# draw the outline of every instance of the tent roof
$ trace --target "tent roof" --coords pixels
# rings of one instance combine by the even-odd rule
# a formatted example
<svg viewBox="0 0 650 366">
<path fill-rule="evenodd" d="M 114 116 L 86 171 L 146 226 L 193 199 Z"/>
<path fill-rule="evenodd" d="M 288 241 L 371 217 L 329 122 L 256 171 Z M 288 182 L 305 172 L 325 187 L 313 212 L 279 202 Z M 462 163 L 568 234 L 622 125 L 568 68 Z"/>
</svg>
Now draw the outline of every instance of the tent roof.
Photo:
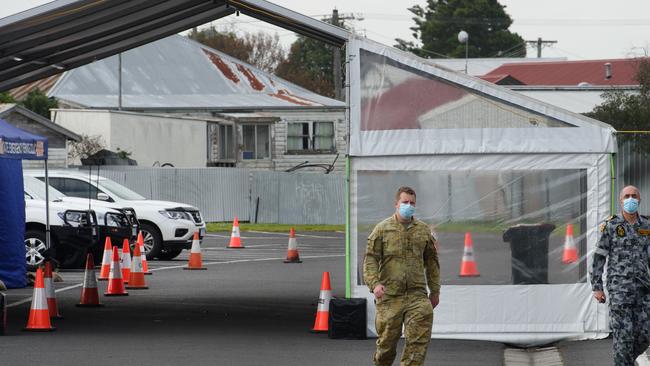
<svg viewBox="0 0 650 366">
<path fill-rule="evenodd" d="M 47 159 L 47 138 L 33 134 L 16 127 L 4 120 L 0 119 L 0 158 L 25 159 L 29 159 L 42 160 Z"/>
<path fill-rule="evenodd" d="M 232 57 L 182 36 L 174 35 L 128 51 L 122 54 L 122 109 L 196 109 L 209 110 L 328 107 L 345 108 L 345 103 L 316 94 Z M 118 108 L 119 72 L 118 56 L 113 56 L 66 72 L 48 94 L 71 104 L 92 108 Z"/>
<path fill-rule="evenodd" d="M 110 56 L 226 16 L 238 11 L 254 18 L 339 46 L 345 43 L 349 34 L 346 30 L 330 25 L 263 0 L 143 0 L 139 1 L 119 0 L 59 0 L 4 18 L 0 19 L 0 92 L 37 80 Z"/>
<path fill-rule="evenodd" d="M 532 153 L 610 153 L 616 151 L 614 130 L 610 125 L 532 98 L 480 79 L 441 67 L 415 55 L 365 39 L 353 38 L 348 46 L 353 56 L 351 99 L 350 154 L 354 156 L 385 156 L 447 154 Z"/>
</svg>

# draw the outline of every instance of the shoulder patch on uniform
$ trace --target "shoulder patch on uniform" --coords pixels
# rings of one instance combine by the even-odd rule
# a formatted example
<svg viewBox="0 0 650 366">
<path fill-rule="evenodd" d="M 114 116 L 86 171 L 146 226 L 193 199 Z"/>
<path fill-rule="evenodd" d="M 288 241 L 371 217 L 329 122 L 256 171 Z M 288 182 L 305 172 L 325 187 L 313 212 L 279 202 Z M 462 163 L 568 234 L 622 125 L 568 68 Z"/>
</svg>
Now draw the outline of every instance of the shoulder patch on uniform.
<svg viewBox="0 0 650 366">
<path fill-rule="evenodd" d="M 606 222 L 604 222 L 600 224 L 599 226 L 599 230 L 602 234 L 605 230 L 607 225 L 606 226 Z"/>
<path fill-rule="evenodd" d="M 610 221 L 618 217 L 616 216 L 618 215 L 612 215 L 608 217 L 605 221 Z"/>
<path fill-rule="evenodd" d="M 616 228 L 616 232 L 619 237 L 624 237 L 625 235 L 625 230 L 623 226 L 624 225 L 618 225 Z"/>
</svg>

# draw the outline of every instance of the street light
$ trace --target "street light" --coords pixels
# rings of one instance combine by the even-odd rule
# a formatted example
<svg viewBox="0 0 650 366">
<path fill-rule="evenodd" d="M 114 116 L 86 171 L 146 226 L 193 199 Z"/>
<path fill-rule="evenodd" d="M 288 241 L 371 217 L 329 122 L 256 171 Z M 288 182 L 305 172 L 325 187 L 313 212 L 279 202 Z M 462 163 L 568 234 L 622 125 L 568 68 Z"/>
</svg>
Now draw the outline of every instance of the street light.
<svg viewBox="0 0 650 366">
<path fill-rule="evenodd" d="M 458 41 L 465 44 L 465 72 L 467 75 L 468 71 L 468 42 L 469 36 L 467 32 L 463 30 L 461 30 L 458 34 Z"/>
</svg>

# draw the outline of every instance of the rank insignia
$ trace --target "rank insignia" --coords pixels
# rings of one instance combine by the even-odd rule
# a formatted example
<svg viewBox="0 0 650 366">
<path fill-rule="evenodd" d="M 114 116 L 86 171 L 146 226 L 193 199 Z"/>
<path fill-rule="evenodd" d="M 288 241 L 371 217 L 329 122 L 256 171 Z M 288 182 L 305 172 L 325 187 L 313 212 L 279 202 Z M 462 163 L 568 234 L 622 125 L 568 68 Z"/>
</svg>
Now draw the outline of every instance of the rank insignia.
<svg viewBox="0 0 650 366">
<path fill-rule="evenodd" d="M 650 229 L 639 229 L 638 231 L 639 235 L 645 236 L 650 235 Z"/>
<path fill-rule="evenodd" d="M 624 237 L 625 235 L 625 230 L 622 225 L 618 225 L 616 229 L 616 232 L 619 237 Z"/>
</svg>

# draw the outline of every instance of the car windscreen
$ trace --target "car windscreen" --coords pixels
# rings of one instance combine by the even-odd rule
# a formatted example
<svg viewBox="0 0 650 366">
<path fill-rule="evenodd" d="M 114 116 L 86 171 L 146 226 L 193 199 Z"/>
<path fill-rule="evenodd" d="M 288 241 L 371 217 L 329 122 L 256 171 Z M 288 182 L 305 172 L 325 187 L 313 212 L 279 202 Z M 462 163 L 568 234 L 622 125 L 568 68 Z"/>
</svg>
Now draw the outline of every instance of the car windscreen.
<svg viewBox="0 0 650 366">
<path fill-rule="evenodd" d="M 27 190 L 29 195 L 36 199 L 45 200 L 46 195 L 45 188 L 46 187 L 45 183 L 38 179 L 33 177 L 28 176 L 24 176 L 23 178 L 25 190 Z M 50 201 L 66 195 L 51 186 L 49 188 L 49 195 Z"/>
<path fill-rule="evenodd" d="M 99 182 L 100 188 L 109 191 L 118 197 L 123 200 L 142 200 L 146 199 L 146 198 L 124 186 L 117 183 L 109 179 L 101 179 Z"/>
</svg>

